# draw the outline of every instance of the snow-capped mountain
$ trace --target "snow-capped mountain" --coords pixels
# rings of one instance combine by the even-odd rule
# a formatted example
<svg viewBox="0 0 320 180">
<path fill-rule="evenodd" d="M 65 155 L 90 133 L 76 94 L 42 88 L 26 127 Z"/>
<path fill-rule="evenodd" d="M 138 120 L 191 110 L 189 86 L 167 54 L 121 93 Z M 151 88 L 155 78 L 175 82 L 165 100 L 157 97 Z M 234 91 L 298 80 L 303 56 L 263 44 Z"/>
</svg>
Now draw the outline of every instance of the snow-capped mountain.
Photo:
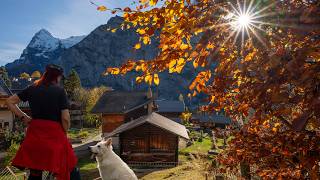
<svg viewBox="0 0 320 180">
<path fill-rule="evenodd" d="M 51 63 L 60 64 L 64 69 L 67 75 L 71 69 L 76 70 L 80 77 L 82 85 L 86 87 L 92 87 L 104 85 L 111 87 L 116 90 L 146 90 L 148 86 L 145 84 L 136 84 L 135 79 L 138 74 L 137 72 L 130 72 L 125 76 L 115 76 L 111 75 L 107 76 L 102 75 L 106 68 L 120 65 L 130 59 L 142 59 L 149 60 L 154 58 L 158 53 L 159 40 L 154 38 L 151 45 L 145 46 L 138 50 L 133 49 L 134 45 L 138 42 L 139 37 L 135 29 L 123 30 L 119 30 L 115 32 L 107 31 L 120 26 L 123 21 L 121 17 L 114 17 L 109 20 L 107 24 L 99 26 L 83 39 L 83 37 L 72 37 L 63 40 L 53 37 L 50 33 L 45 30 L 39 31 L 33 38 L 28 46 L 24 51 L 19 59 L 12 63 L 6 65 L 9 75 L 16 76 L 23 72 L 31 73 L 35 70 L 43 70 L 46 64 Z M 160 85 L 156 87 L 159 97 L 165 99 L 177 99 L 181 93 L 185 95 L 189 92 L 187 87 L 197 73 L 191 64 L 185 67 L 181 74 L 172 74 L 164 73 L 160 74 Z"/>
<path fill-rule="evenodd" d="M 44 29 L 42 29 L 36 33 L 28 45 L 21 54 L 20 58 L 11 63 L 8 63 L 6 66 L 8 72 L 10 76 L 17 76 L 23 72 L 31 73 L 36 70 L 43 71 L 45 66 L 50 63 L 56 63 L 62 52 L 78 43 L 83 40 L 87 36 L 73 36 L 69 38 L 65 39 L 61 39 L 54 37 L 51 33 Z"/>
</svg>

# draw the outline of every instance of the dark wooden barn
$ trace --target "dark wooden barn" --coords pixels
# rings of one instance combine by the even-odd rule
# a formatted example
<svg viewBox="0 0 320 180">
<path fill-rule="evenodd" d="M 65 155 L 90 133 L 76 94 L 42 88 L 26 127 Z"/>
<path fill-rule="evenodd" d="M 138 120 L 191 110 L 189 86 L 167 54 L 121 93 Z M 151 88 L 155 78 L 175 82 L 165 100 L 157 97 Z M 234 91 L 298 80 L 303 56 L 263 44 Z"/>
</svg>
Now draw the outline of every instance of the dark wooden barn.
<svg viewBox="0 0 320 180">
<path fill-rule="evenodd" d="M 139 118 L 130 122 L 124 124 L 115 129 L 112 133 L 109 134 L 109 137 L 119 137 L 120 156 L 125 162 L 131 165 L 145 165 L 152 166 L 156 165 L 169 166 L 176 165 L 178 162 L 178 154 L 179 144 L 183 144 L 183 142 L 189 138 L 186 128 L 182 125 L 171 120 L 154 112 L 150 114 Z"/>
</svg>

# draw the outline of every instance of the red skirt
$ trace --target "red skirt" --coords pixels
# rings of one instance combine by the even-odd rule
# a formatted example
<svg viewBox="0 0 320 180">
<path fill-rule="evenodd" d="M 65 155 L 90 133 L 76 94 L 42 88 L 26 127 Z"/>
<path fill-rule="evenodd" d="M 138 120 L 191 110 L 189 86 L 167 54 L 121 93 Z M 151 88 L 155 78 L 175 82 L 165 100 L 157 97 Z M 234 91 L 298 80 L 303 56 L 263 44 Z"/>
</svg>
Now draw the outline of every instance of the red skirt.
<svg viewBox="0 0 320 180">
<path fill-rule="evenodd" d="M 12 162 L 12 166 L 20 167 L 37 170 L 42 170 L 51 172 L 55 174 L 58 180 L 69 180 L 71 171 L 73 170 L 77 163 L 77 159 L 73 151 L 72 147 L 67 138 L 60 123 L 48 120 L 32 120 L 27 130 L 26 136 L 17 153 L 15 157 Z"/>
</svg>

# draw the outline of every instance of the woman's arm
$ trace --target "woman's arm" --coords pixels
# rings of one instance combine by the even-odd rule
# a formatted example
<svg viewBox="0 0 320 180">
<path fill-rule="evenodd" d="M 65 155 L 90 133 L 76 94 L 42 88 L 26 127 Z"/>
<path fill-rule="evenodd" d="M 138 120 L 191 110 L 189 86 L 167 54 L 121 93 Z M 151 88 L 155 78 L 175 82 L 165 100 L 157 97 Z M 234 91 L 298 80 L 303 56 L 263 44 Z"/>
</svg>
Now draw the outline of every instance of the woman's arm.
<svg viewBox="0 0 320 180">
<path fill-rule="evenodd" d="M 27 114 L 22 111 L 21 110 L 17 105 L 21 100 L 20 99 L 17 95 L 12 95 L 14 96 L 10 96 L 6 101 L 6 103 L 10 111 L 12 111 L 17 117 L 18 115 L 18 118 L 23 120 L 25 124 L 29 124 L 31 120 L 31 119 Z"/>
<path fill-rule="evenodd" d="M 70 117 L 69 110 L 67 109 L 65 109 L 61 111 L 61 119 L 63 128 L 66 133 L 67 133 L 67 132 L 70 127 Z"/>
</svg>

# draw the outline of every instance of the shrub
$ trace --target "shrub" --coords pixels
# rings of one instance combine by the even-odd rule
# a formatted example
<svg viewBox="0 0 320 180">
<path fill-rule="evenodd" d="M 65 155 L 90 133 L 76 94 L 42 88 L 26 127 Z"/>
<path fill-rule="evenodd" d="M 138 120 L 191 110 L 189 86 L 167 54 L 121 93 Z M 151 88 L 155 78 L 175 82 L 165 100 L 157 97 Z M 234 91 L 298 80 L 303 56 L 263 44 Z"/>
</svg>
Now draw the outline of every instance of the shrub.
<svg viewBox="0 0 320 180">
<path fill-rule="evenodd" d="M 81 130 L 78 135 L 79 138 L 87 138 L 89 136 L 89 132 L 87 131 Z"/>
<path fill-rule="evenodd" d="M 12 159 L 13 159 L 17 152 L 20 146 L 20 144 L 16 142 L 12 141 L 10 146 L 7 151 L 7 154 L 5 158 L 4 163 L 6 166 L 11 164 Z"/>
</svg>

